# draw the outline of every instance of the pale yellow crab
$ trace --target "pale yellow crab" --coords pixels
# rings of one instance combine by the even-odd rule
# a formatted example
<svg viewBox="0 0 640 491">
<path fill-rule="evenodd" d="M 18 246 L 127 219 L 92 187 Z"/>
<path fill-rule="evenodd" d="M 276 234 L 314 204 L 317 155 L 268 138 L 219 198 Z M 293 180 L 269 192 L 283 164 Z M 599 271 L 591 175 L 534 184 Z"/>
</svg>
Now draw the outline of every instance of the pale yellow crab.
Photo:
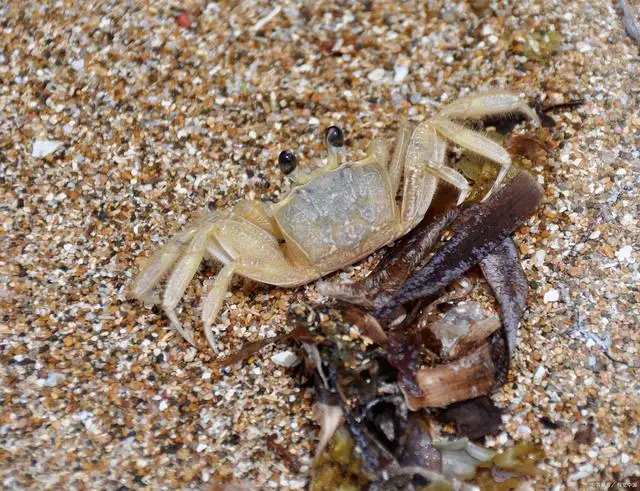
<svg viewBox="0 0 640 491">
<path fill-rule="evenodd" d="M 132 296 L 145 302 L 161 303 L 174 328 L 194 345 L 193 333 L 180 325 L 175 308 L 204 258 L 220 261 L 223 266 L 207 292 L 202 307 L 202 319 L 207 341 L 213 348 L 215 341 L 211 327 L 223 304 L 232 276 L 236 274 L 263 283 L 286 287 L 303 285 L 355 262 L 404 235 L 421 221 L 429 207 L 439 178 L 460 189 L 459 204 L 467 197 L 469 186 L 463 175 L 445 165 L 447 140 L 500 164 L 501 169 L 491 190 L 498 188 L 512 163 L 507 151 L 489 138 L 452 121 L 458 119 L 477 119 L 489 115 L 522 112 L 538 124 L 537 114 L 516 95 L 505 91 L 496 91 L 459 99 L 442 109 L 437 116 L 414 126 L 405 123 L 399 129 L 391 159 L 385 141 L 375 140 L 370 146 L 367 157 L 360 161 L 343 163 L 342 132 L 333 126 L 327 134 L 328 165 L 306 174 L 298 170 L 293 175 L 294 186 L 281 202 L 274 204 L 244 200 L 227 212 L 208 212 L 176 235 L 151 257 L 135 279 L 131 291 Z M 169 272 L 169 277 L 161 300 L 151 292 Z M 282 166 L 296 161 L 292 154 L 283 151 L 280 160 Z M 396 199 L 403 176 L 401 201 Z"/>
</svg>

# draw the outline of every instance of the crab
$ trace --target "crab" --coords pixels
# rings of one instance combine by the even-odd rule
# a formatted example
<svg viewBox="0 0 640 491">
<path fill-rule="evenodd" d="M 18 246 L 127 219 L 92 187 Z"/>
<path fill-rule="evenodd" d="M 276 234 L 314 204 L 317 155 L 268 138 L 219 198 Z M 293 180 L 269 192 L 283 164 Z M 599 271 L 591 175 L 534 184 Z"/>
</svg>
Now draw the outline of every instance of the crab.
<svg viewBox="0 0 640 491">
<path fill-rule="evenodd" d="M 284 287 L 294 287 L 306 284 L 360 260 L 406 234 L 422 220 L 430 205 L 439 179 L 448 182 L 459 190 L 458 204 L 464 201 L 469 191 L 469 184 L 463 175 L 445 164 L 447 141 L 501 165 L 500 171 L 487 196 L 501 184 L 511 165 L 511 158 L 505 149 L 487 137 L 454 121 L 479 118 L 491 115 L 521 112 L 539 125 L 538 115 L 519 96 L 507 91 L 493 91 L 460 99 L 445 107 L 434 117 L 415 125 L 404 122 L 398 131 L 392 156 L 385 141 L 379 139 L 372 141 L 365 159 L 346 163 L 343 134 L 337 127 L 329 127 L 325 136 L 328 152 L 328 164 L 308 173 L 296 168 L 296 158 L 291 152 L 282 152 L 279 158 L 280 168 L 292 178 L 293 186 L 280 202 L 272 204 L 245 199 L 226 212 L 208 211 L 174 236 L 147 261 L 133 282 L 130 292 L 133 297 L 146 303 L 161 304 L 173 327 L 191 344 L 195 345 L 193 331 L 182 327 L 175 310 L 203 259 L 211 259 L 222 263 L 222 268 L 209 286 L 202 304 L 202 321 L 207 342 L 215 350 L 215 338 L 212 327 L 222 306 L 233 276 L 238 275 L 262 283 Z M 167 274 L 168 278 L 161 300 L 153 291 Z"/>
</svg>

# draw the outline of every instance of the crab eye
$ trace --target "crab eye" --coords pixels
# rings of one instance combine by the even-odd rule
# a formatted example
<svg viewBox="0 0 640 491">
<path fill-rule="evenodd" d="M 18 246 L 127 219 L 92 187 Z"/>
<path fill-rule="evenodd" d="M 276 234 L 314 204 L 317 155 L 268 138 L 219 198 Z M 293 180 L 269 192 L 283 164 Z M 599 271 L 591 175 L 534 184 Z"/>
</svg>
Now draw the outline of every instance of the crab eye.
<svg viewBox="0 0 640 491">
<path fill-rule="evenodd" d="M 289 174 L 295 170 L 297 163 L 297 159 L 293 153 L 289 151 L 284 151 L 280 153 L 278 160 L 280 170 L 285 174 Z"/>
<path fill-rule="evenodd" d="M 344 135 L 342 131 L 339 127 L 335 126 L 330 126 L 325 133 L 325 142 L 329 145 L 335 147 L 342 147 L 344 144 Z"/>
</svg>

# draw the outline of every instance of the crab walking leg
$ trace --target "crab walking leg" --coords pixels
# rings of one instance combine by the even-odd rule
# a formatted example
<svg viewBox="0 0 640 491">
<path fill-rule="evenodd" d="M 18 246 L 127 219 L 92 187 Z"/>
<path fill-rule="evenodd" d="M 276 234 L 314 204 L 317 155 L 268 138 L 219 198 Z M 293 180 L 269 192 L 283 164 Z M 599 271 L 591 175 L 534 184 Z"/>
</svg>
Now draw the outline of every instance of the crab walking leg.
<svg viewBox="0 0 640 491">
<path fill-rule="evenodd" d="M 445 149 L 438 139 L 435 129 L 428 122 L 418 125 L 413 131 L 409 140 L 404 162 L 404 186 L 401 210 L 402 222 L 410 228 L 422 219 L 430 204 L 437 186 L 437 178 L 433 173 L 427 172 L 428 168 L 436 167 L 444 164 Z"/>
<path fill-rule="evenodd" d="M 455 187 L 460 191 L 459 197 L 457 203 L 458 206 L 464 201 L 469 193 L 469 185 L 465 177 L 457 171 L 451 168 L 444 166 L 438 167 L 429 167 L 429 172 L 441 179 L 449 183 Z"/>
<path fill-rule="evenodd" d="M 464 148 L 505 166 L 511 165 L 511 158 L 507 150 L 494 141 L 475 131 L 469 129 L 461 125 L 445 119 L 435 118 L 429 121 L 441 135 Z"/>
<path fill-rule="evenodd" d="M 507 173 L 511 165 L 511 158 L 507 150 L 490 139 L 477 132 L 468 129 L 461 125 L 445 119 L 436 118 L 429 121 L 434 125 L 439 134 L 464 148 L 480 155 L 488 159 L 499 163 L 502 167 L 492 187 L 487 196 L 500 185 Z"/>
<path fill-rule="evenodd" d="M 540 121 L 538 116 L 534 110 L 529 106 L 517 95 L 508 91 L 491 91 L 459 99 L 448 105 L 439 112 L 438 116 L 443 118 L 464 119 L 479 119 L 489 115 L 506 114 L 517 112 L 523 113 L 533 121 L 536 125 L 540 125 Z"/>
<path fill-rule="evenodd" d="M 324 168 L 325 171 L 335 170 L 341 163 L 345 156 L 346 152 L 344 147 L 342 145 L 341 147 L 332 145 L 327 141 L 327 150 L 328 154 L 327 159 L 327 164 Z"/>
<path fill-rule="evenodd" d="M 164 293 L 162 305 L 174 328 L 190 343 L 195 346 L 195 342 L 192 333 L 183 329 L 176 315 L 175 309 L 186 289 L 196 272 L 203 258 L 206 249 L 208 236 L 211 226 L 209 225 L 198 230 L 171 273 Z"/>
<path fill-rule="evenodd" d="M 196 231 L 202 224 L 198 221 L 183 231 L 178 233 L 148 259 L 146 263 L 136 277 L 130 291 L 130 293 L 133 297 L 146 303 L 157 304 L 161 302 L 157 295 L 151 295 L 151 291 L 162 279 L 176 262 L 184 248 L 192 239 Z"/>
<path fill-rule="evenodd" d="M 202 304 L 202 312 L 201 316 L 204 327 L 205 336 L 211 348 L 215 351 L 214 343 L 215 341 L 211 327 L 223 305 L 224 299 L 229 288 L 230 282 L 234 273 L 235 264 L 231 263 L 224 266 L 219 272 L 209 290 Z"/>
<path fill-rule="evenodd" d="M 407 122 L 403 122 L 400 127 L 396 135 L 394 152 L 388 168 L 388 174 L 392 192 L 394 197 L 396 196 L 400 185 L 402 174 L 403 165 L 405 161 L 410 139 L 413 131 L 413 126 Z"/>
</svg>

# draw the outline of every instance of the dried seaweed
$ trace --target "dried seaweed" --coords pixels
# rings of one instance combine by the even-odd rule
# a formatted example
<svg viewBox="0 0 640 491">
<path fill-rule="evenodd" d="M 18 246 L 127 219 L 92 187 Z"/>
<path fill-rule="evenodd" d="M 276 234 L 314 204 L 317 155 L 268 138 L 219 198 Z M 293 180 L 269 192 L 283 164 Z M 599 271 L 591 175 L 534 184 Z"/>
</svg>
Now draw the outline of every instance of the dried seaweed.
<svg viewBox="0 0 640 491">
<path fill-rule="evenodd" d="M 337 489 L 350 490 L 366 489 L 374 478 L 363 469 L 361 458 L 354 452 L 355 442 L 347 430 L 343 428 L 337 431 L 331 441 L 327 450 L 321 453 L 314 463 L 312 480 L 309 488 L 313 491 L 333 491 Z"/>
<path fill-rule="evenodd" d="M 411 276 L 393 296 L 373 315 L 380 320 L 388 318 L 393 309 L 400 305 L 435 293 L 446 286 L 484 258 L 513 233 L 516 228 L 529 218 L 542 202 L 544 194 L 534 177 L 522 170 L 506 185 L 484 203 L 472 204 L 462 211 L 453 225 L 455 234 L 431 259 L 425 266 Z"/>
<path fill-rule="evenodd" d="M 390 337 L 389 341 L 386 346 L 388 362 L 398 371 L 398 377 L 400 384 L 405 392 L 412 397 L 418 398 L 423 395 L 421 390 L 415 379 L 415 375 L 421 366 L 421 362 L 420 343 L 416 343 L 412 337 L 395 335 Z"/>
<path fill-rule="evenodd" d="M 419 370 L 415 373 L 415 379 L 422 392 L 422 397 L 414 397 L 406 392 L 407 403 L 410 409 L 414 410 L 427 407 L 431 408 L 436 407 L 443 408 L 450 404 L 482 395 L 489 394 L 496 385 L 496 365 L 490 344 L 486 343 L 471 353 L 447 364 Z"/>
<path fill-rule="evenodd" d="M 406 430 L 405 444 L 397 451 L 399 464 L 403 466 L 418 466 L 438 472 L 442 470 L 441 454 L 433 447 L 433 440 L 429 431 L 429 420 L 420 413 L 410 413 Z"/>
<path fill-rule="evenodd" d="M 395 347 L 400 346 L 405 349 L 412 344 L 401 340 L 397 333 L 391 332 L 382 347 L 376 346 L 353 330 L 352 320 L 360 321 L 358 308 L 347 315 L 343 310 L 320 306 L 314 308 L 297 304 L 290 309 L 289 318 L 294 327 L 304 322 L 309 331 L 303 342 L 313 340 L 313 362 L 318 376 L 315 383 L 322 423 L 321 448 L 314 463 L 311 489 L 318 490 L 332 489 L 407 490 L 417 489 L 421 486 L 440 486 L 450 490 L 461 485 L 461 479 L 479 479 L 487 486 L 499 486 L 492 474 L 507 471 L 511 482 L 520 483 L 523 475 L 534 473 L 538 455 L 530 456 L 535 447 L 526 446 L 498 455 L 463 438 L 449 441 L 432 441 L 428 413 L 413 406 L 411 397 L 403 397 L 400 388 L 402 378 L 389 363 Z M 482 390 L 483 369 L 491 379 L 498 370 L 495 364 L 492 342 L 485 345 L 458 362 L 459 366 L 446 365 L 452 378 L 443 380 L 431 390 L 423 390 L 423 397 L 447 399 L 446 392 L 467 391 L 465 398 L 470 398 L 469 386 L 463 387 L 467 371 L 476 385 L 473 390 Z M 455 421 L 461 431 L 475 437 L 492 431 L 500 420 L 498 411 L 489 400 L 476 399 L 464 404 L 459 404 L 443 413 L 443 417 Z M 507 353 L 506 345 L 500 335 L 498 345 L 503 355 Z M 490 391 L 495 384 L 489 380 L 485 390 Z M 418 377 L 428 372 L 418 369 Z M 461 384 L 456 386 L 455 372 Z M 341 418 L 345 423 L 338 427 Z"/>
<path fill-rule="evenodd" d="M 556 154 L 555 150 L 546 143 L 540 139 L 529 135 L 513 135 L 505 141 L 504 145 L 508 150 L 511 155 L 521 155 L 533 160 L 534 160 L 539 150 L 543 150 L 547 155 L 555 156 Z"/>
<path fill-rule="evenodd" d="M 527 278 L 520 264 L 517 248 L 511 237 L 508 237 L 480 262 L 480 266 L 500 305 L 502 312 L 502 322 L 510 354 L 512 355 L 515 349 L 517 328 L 525 309 L 529 290 Z"/>
</svg>

